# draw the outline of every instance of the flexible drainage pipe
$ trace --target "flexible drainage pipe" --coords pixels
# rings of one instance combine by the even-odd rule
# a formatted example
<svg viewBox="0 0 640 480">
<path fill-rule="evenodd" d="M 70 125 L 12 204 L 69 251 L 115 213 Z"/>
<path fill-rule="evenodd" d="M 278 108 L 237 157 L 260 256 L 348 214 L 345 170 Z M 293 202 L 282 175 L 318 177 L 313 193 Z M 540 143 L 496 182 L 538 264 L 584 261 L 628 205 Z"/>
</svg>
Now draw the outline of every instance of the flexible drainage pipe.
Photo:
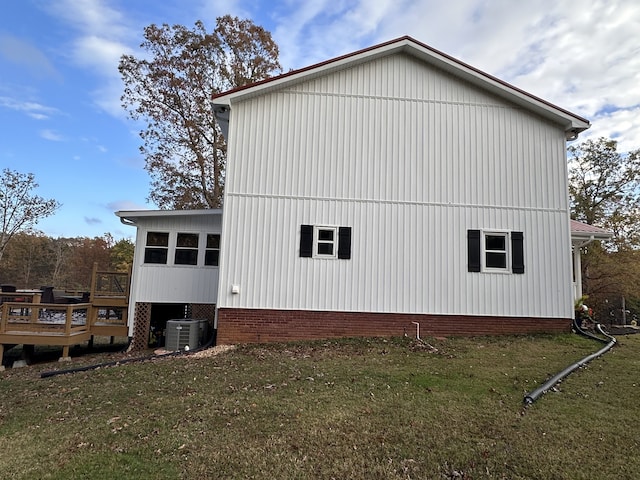
<svg viewBox="0 0 640 480">
<path fill-rule="evenodd" d="M 600 324 L 596 325 L 597 330 L 603 335 L 611 340 L 607 343 L 606 340 L 584 331 L 574 319 L 574 327 L 577 332 L 590 338 L 606 343 L 608 344 L 598 351 L 585 357 L 579 361 L 566 368 L 548 380 L 538 388 L 531 392 L 525 395 L 524 400 L 525 405 L 529 406 L 550 389 L 577 369 L 610 350 L 616 344 L 617 340 L 603 330 Z"/>
<path fill-rule="evenodd" d="M 141 362 L 157 358 L 162 358 L 181 355 L 187 355 L 192 354 L 210 347 L 215 343 L 215 330 L 206 344 L 190 351 L 184 350 L 179 350 L 169 353 L 161 355 L 151 355 L 106 362 L 63 370 L 46 371 L 41 373 L 40 378 L 47 378 L 55 376 L 92 370 L 104 367 L 117 366 L 128 363 Z"/>
</svg>

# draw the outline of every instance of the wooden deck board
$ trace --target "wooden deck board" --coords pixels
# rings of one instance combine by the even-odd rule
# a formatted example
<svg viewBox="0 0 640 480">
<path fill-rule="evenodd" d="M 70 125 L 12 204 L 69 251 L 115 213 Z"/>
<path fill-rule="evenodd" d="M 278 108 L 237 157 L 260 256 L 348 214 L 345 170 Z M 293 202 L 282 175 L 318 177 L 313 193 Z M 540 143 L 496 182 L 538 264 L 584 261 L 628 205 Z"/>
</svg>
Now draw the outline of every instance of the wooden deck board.
<svg viewBox="0 0 640 480">
<path fill-rule="evenodd" d="M 64 332 L 21 332 L 16 331 L 9 333 L 4 333 L 0 334 L 0 344 L 7 345 L 15 344 L 32 345 L 42 345 L 65 346 L 69 346 L 81 343 L 90 339 L 92 335 L 91 332 L 86 331 L 67 334 Z"/>
</svg>

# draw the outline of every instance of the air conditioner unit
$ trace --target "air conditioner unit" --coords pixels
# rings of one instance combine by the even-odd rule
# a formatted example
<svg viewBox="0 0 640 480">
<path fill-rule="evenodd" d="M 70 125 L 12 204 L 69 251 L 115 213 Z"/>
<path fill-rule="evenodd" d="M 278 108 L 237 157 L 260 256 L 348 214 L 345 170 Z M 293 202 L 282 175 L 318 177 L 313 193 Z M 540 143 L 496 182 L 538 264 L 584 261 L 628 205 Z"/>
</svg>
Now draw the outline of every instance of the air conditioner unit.
<svg viewBox="0 0 640 480">
<path fill-rule="evenodd" d="M 202 345 L 206 339 L 208 323 L 206 319 L 175 319 L 167 321 L 165 344 L 165 349 L 170 351 L 181 350 L 186 348 L 193 349 Z"/>
</svg>

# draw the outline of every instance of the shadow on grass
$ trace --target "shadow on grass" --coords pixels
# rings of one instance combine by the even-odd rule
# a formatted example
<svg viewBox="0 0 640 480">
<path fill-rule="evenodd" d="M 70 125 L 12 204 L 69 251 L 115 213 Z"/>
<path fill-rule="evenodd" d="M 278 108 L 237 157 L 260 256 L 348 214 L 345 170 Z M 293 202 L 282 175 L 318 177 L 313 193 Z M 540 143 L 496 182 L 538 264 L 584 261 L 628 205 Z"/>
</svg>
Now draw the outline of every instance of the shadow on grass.
<svg viewBox="0 0 640 480">
<path fill-rule="evenodd" d="M 1 364 L 7 368 L 11 368 L 16 361 L 25 360 L 28 365 L 36 365 L 56 362 L 62 357 L 63 347 L 59 346 L 37 345 L 31 347 L 22 345 L 16 345 L 10 348 L 6 346 Z M 124 352 L 128 345 L 127 338 L 115 338 L 112 344 L 109 337 L 95 337 L 93 346 L 89 346 L 88 342 L 70 347 L 69 354 L 71 358 L 82 357 L 92 355 Z"/>
</svg>

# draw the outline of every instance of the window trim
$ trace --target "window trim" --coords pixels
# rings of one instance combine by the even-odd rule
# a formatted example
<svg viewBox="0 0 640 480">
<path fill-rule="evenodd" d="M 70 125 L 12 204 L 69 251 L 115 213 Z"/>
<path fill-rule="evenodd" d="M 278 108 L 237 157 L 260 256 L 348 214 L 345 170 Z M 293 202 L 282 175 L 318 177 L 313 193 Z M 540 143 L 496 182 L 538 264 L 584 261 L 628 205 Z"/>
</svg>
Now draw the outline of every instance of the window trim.
<svg viewBox="0 0 640 480">
<path fill-rule="evenodd" d="M 511 235 L 509 231 L 499 230 L 481 230 L 481 251 L 482 271 L 493 273 L 512 273 L 511 268 Z M 487 253 L 502 254 L 504 255 L 505 263 L 505 267 L 491 267 L 487 266 Z M 487 237 L 489 236 L 504 237 L 504 250 L 487 249 Z"/>
<path fill-rule="evenodd" d="M 338 257 L 338 226 L 331 226 L 321 225 L 319 226 L 314 226 L 313 239 L 313 257 L 317 258 L 334 259 Z M 330 254 L 320 253 L 319 251 L 320 245 L 331 245 L 332 249 L 332 253 Z M 330 240 L 320 239 L 320 233 L 323 232 L 332 232 L 332 239 Z"/>
<path fill-rule="evenodd" d="M 220 249 L 221 239 L 221 233 L 213 233 L 205 232 L 204 235 L 205 239 L 204 244 L 204 249 L 203 266 L 213 268 L 219 268 L 221 247 Z M 207 264 L 207 254 L 210 252 L 217 252 L 217 263 L 213 264 Z M 212 247 L 208 247 L 208 241 L 210 236 L 218 236 L 218 247 L 216 248 Z"/>
<path fill-rule="evenodd" d="M 348 226 L 301 224 L 299 232 L 299 258 L 331 259 L 350 260 L 352 255 L 352 227 Z M 333 233 L 333 240 L 330 242 L 326 240 L 320 240 L 320 243 L 332 243 L 333 249 L 331 255 L 318 253 L 318 246 L 320 231 L 330 229 Z"/>
<path fill-rule="evenodd" d="M 157 229 L 152 229 L 144 231 L 144 249 L 140 261 L 143 266 L 160 266 L 186 268 L 219 268 L 221 258 L 221 244 L 222 236 L 221 232 L 208 230 L 190 231 L 170 229 L 163 230 Z M 179 235 L 187 235 L 197 237 L 197 247 L 187 246 L 179 246 Z M 149 250 L 162 250 L 165 258 L 165 262 L 148 262 L 147 260 L 150 255 L 146 252 Z M 148 245 L 148 238 L 149 234 L 166 235 L 166 245 Z M 182 251 L 192 251 L 190 258 L 195 259 L 195 263 L 184 263 L 176 261 L 176 256 Z M 207 253 L 213 251 L 218 251 L 217 265 L 209 265 L 206 263 Z M 207 248 L 207 240 L 210 235 L 218 236 L 218 248 Z"/>
<path fill-rule="evenodd" d="M 143 259 L 143 264 L 148 265 L 169 265 L 169 255 L 168 255 L 171 242 L 171 232 L 165 231 L 151 230 L 145 231 L 145 246 Z M 149 235 L 151 234 L 160 235 L 158 234 L 166 235 L 166 245 L 153 245 L 149 244 Z M 164 251 L 164 262 L 156 262 L 148 261 L 148 251 Z"/>
<path fill-rule="evenodd" d="M 173 258 L 173 265 L 186 266 L 192 266 L 190 267 L 198 266 L 199 262 L 200 252 L 200 236 L 201 236 L 199 232 L 193 232 L 175 231 L 175 242 Z M 180 252 L 187 252 L 185 251 L 194 252 L 195 250 L 195 263 L 190 263 L 178 262 L 178 256 Z M 179 239 L 181 235 L 188 236 L 192 236 L 196 238 L 196 247 L 184 246 L 179 246 Z M 189 256 L 192 257 L 193 254 Z"/>
<path fill-rule="evenodd" d="M 519 275 L 525 273 L 525 257 L 524 232 L 516 230 L 486 229 L 467 229 L 467 272 L 473 272 L 496 273 L 507 273 Z M 486 267 L 486 235 L 493 235 L 505 236 L 505 241 L 506 267 Z M 496 252 L 499 250 L 492 250 Z"/>
</svg>

